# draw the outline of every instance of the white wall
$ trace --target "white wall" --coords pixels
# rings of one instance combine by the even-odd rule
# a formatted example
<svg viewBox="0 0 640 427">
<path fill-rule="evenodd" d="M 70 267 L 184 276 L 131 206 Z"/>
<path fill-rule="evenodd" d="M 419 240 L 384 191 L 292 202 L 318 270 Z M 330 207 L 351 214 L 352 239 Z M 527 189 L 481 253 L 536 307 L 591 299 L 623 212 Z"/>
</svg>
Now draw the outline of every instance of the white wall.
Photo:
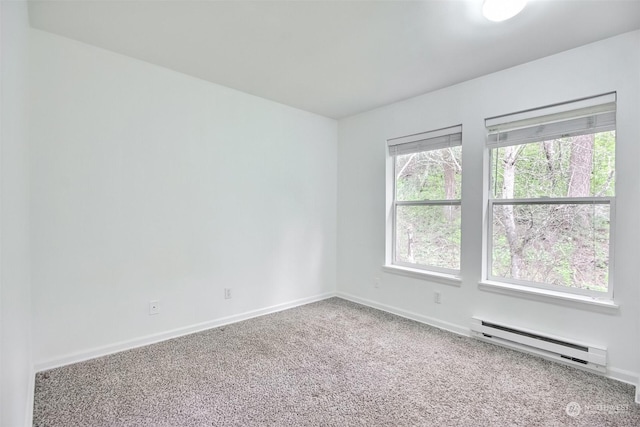
<svg viewBox="0 0 640 427">
<path fill-rule="evenodd" d="M 31 165 L 32 204 L 31 227 L 34 330 L 34 359 L 38 368 L 71 361 L 127 341 L 335 291 L 337 140 L 337 122 L 40 31 L 32 30 L 32 142 Z M 161 314 L 148 316 L 148 304 L 151 299 L 160 299 Z M 232 288 L 232 300 L 222 299 L 225 287 Z"/>
<path fill-rule="evenodd" d="M 637 165 L 640 157 L 640 80 L 640 32 L 636 31 L 559 54 L 339 121 L 338 169 L 338 290 L 345 295 L 399 311 L 410 312 L 435 324 L 461 332 L 468 331 L 471 316 L 476 315 L 548 333 L 606 346 L 609 351 L 610 375 L 629 381 L 635 381 L 640 370 L 638 364 L 638 312 L 640 297 L 638 289 L 637 258 L 640 253 L 638 223 L 640 169 Z M 579 307 L 503 295 L 479 289 L 478 282 L 481 278 L 485 171 L 483 164 L 485 131 L 484 118 L 604 93 L 618 91 L 617 137 L 617 204 L 615 246 L 615 299 L 621 306 L 617 312 L 598 312 Z M 385 260 L 385 139 L 455 125 L 463 123 L 463 165 L 462 286 L 455 287 L 383 272 L 381 268 Z M 433 304 L 434 290 L 442 292 L 442 305 Z M 377 290 L 373 285 L 373 277 L 380 277 L 383 285 Z"/>
<path fill-rule="evenodd" d="M 0 426 L 18 426 L 31 424 L 30 411 L 33 389 L 33 376 L 31 346 L 31 308 L 29 275 L 28 176 L 27 101 L 28 49 L 29 33 L 26 1 L 1 1 L 0 6 L 1 46 L 0 50 L 1 72 L 1 110 L 0 127 L 1 131 L 0 194 L 1 205 L 0 214 L 0 415 Z"/>
</svg>

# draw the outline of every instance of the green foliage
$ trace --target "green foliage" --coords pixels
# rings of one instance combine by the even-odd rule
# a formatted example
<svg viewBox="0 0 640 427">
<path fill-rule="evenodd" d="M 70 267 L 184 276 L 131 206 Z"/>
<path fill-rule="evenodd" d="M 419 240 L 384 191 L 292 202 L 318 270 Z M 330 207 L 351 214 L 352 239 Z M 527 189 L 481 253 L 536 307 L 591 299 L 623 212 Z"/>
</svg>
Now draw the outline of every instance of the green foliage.
<svg viewBox="0 0 640 427">
<path fill-rule="evenodd" d="M 610 211 L 608 204 L 578 205 L 568 204 L 516 205 L 509 211 L 498 205 L 494 206 L 492 275 L 496 276 L 606 292 L 608 284 Z M 496 198 L 504 198 L 505 173 L 511 168 L 513 179 L 513 198 L 567 197 L 570 193 L 570 186 L 580 173 L 586 177 L 588 195 L 598 197 L 609 197 L 615 195 L 615 131 L 595 134 L 592 140 L 593 145 L 581 153 L 582 146 L 572 146 L 576 137 L 526 144 L 515 147 L 516 160 L 509 165 L 506 147 L 495 149 L 491 151 L 492 191 Z M 510 219 L 515 226 L 513 242 L 509 242 L 506 224 Z M 583 164 L 583 158 L 591 158 L 591 164 Z M 519 268 L 514 276 L 514 262 Z"/>
<path fill-rule="evenodd" d="M 399 201 L 434 200 L 460 199 L 462 174 L 461 165 L 461 146 L 397 156 L 395 164 L 396 176 L 396 196 Z M 447 169 L 450 175 L 448 180 L 446 174 Z M 447 198 L 447 189 L 451 195 Z"/>
<path fill-rule="evenodd" d="M 593 161 L 594 163 L 591 184 L 592 189 L 598 189 L 597 196 L 615 196 L 615 131 L 596 134 Z"/>
<path fill-rule="evenodd" d="M 398 206 L 396 221 L 396 259 L 401 262 L 453 269 L 460 269 L 460 227 L 461 221 L 460 206 L 430 206 Z"/>
<path fill-rule="evenodd" d="M 453 269 L 459 269 L 461 235 L 460 230 L 460 206 L 423 205 L 419 206 L 398 206 L 396 214 L 396 260 L 406 263 Z M 461 189 L 461 147 L 455 147 L 397 156 L 395 165 L 396 175 L 396 198 L 400 201 L 445 200 L 460 199 Z"/>
<path fill-rule="evenodd" d="M 559 204 L 517 205 L 507 211 L 501 206 L 494 206 L 492 272 L 496 276 L 606 292 L 608 280 L 610 211 L 607 204 L 581 205 Z M 589 196 L 608 197 L 615 195 L 615 132 L 604 132 L 595 135 L 584 152 L 579 152 L 574 142 L 576 137 L 526 144 L 516 147 L 513 168 L 513 198 L 567 197 L 578 167 L 584 167 L 582 174 Z M 396 261 L 452 269 L 459 269 L 461 236 L 460 227 L 460 206 L 422 205 L 418 206 L 398 206 L 396 214 Z M 397 201 L 456 200 L 461 199 L 461 147 L 450 148 L 397 156 L 395 162 L 396 184 L 396 197 Z M 504 197 L 505 171 L 508 166 L 506 153 L 515 149 L 498 148 L 491 151 L 492 191 L 495 198 Z M 505 223 L 509 217 L 515 227 L 513 243 L 508 240 Z M 518 278 L 513 275 L 514 261 L 519 266 Z M 591 158 L 591 164 L 583 165 L 583 158 Z"/>
<path fill-rule="evenodd" d="M 530 143 L 517 146 L 517 153 L 514 198 L 561 197 L 567 197 L 571 175 L 570 165 L 572 144 L 576 137 L 569 137 L 550 141 Z M 615 131 L 595 133 L 592 158 L 590 187 L 592 196 L 613 196 L 615 192 Z M 505 159 L 505 148 L 492 149 L 492 178 L 491 187 L 495 198 L 502 198 L 502 191 L 504 183 Z"/>
</svg>

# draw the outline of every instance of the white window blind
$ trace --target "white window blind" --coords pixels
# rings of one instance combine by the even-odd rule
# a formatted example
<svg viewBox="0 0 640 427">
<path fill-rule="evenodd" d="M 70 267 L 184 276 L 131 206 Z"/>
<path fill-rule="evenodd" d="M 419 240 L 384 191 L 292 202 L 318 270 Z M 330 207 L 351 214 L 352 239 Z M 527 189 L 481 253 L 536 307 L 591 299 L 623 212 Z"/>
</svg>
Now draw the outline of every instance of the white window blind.
<svg viewBox="0 0 640 427">
<path fill-rule="evenodd" d="M 491 148 L 522 144 L 530 142 L 549 140 L 565 137 L 615 130 L 616 118 L 616 94 L 613 93 L 577 101 L 484 120 L 488 131 L 487 146 Z"/>
<path fill-rule="evenodd" d="M 433 131 L 410 135 L 387 140 L 390 156 L 409 154 L 418 152 L 446 148 L 461 145 L 462 141 L 462 125 L 446 128 Z"/>
</svg>

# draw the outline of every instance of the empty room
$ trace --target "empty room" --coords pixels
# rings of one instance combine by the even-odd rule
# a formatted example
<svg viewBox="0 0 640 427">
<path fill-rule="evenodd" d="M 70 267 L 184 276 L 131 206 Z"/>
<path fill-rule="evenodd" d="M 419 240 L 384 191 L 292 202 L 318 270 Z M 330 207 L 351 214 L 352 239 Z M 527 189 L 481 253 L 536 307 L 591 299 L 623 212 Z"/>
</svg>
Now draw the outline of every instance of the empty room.
<svg viewBox="0 0 640 427">
<path fill-rule="evenodd" d="M 4 0 L 0 2 L 0 427 L 158 426 L 639 426 L 640 412 L 640 0 L 464 0 L 378 1 Z"/>
</svg>

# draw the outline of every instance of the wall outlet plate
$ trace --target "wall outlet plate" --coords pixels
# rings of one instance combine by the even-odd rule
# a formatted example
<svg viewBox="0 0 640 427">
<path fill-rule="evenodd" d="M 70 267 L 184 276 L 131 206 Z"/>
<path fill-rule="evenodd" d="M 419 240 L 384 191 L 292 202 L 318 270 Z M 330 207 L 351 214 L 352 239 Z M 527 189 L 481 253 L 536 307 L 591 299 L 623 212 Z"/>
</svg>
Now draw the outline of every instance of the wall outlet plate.
<svg viewBox="0 0 640 427">
<path fill-rule="evenodd" d="M 226 299 L 230 299 L 231 297 L 231 289 L 229 288 L 225 288 L 224 291 L 224 298 Z"/>
<path fill-rule="evenodd" d="M 160 304 L 159 300 L 151 300 L 149 303 L 149 315 L 152 315 L 159 314 L 160 310 Z"/>
</svg>

